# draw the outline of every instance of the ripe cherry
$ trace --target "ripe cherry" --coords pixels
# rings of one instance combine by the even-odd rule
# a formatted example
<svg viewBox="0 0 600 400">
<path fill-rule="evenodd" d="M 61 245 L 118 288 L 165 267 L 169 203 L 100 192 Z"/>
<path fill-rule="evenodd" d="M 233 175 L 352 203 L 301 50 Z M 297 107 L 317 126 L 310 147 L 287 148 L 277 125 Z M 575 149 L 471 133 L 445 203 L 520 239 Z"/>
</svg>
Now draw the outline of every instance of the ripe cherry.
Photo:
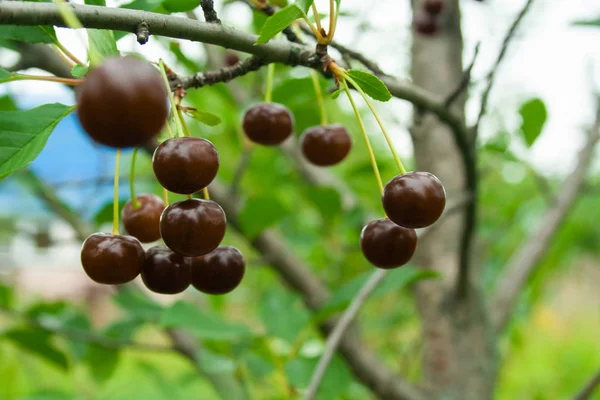
<svg viewBox="0 0 600 400">
<path fill-rule="evenodd" d="M 247 109 L 243 118 L 243 129 L 248 138 L 254 142 L 265 145 L 277 145 L 283 142 L 292 134 L 294 121 L 291 113 L 285 106 L 273 103 L 259 103 L 253 105 Z"/>
<path fill-rule="evenodd" d="M 143 243 L 148 243 L 160 239 L 159 223 L 161 214 L 165 207 L 164 202 L 157 196 L 150 194 L 143 194 L 135 197 L 139 207 L 134 209 L 131 201 L 126 203 L 122 211 L 122 220 L 126 231 L 132 236 L 136 238 Z"/>
<path fill-rule="evenodd" d="M 192 260 L 192 285 L 198 290 L 207 294 L 218 295 L 230 292 L 236 288 L 242 280 L 245 272 L 245 262 L 243 256 L 240 251 L 233 247 L 227 246 L 220 246 L 212 252 L 200 257 L 194 257 Z"/>
<path fill-rule="evenodd" d="M 336 164 L 342 161 L 350 151 L 352 146 L 351 138 L 347 130 L 339 123 L 334 125 L 311 127 L 304 132 L 301 138 L 302 151 L 305 157 L 312 163 L 319 166 L 328 166 Z"/>
<path fill-rule="evenodd" d="M 82 245 L 81 256 L 81 260 L 83 268 L 86 273 L 93 281 L 104 284 L 122 284 L 130 281 L 136 278 L 140 272 L 144 261 L 144 250 L 138 240 L 131 236 L 114 235 L 102 233 L 94 233 L 87 238 Z"/>
<path fill-rule="evenodd" d="M 388 219 L 384 218 L 369 222 L 363 229 L 361 233 L 360 243 L 363 254 L 367 260 L 377 267 L 385 269 L 395 268 L 406 264 L 412 257 L 416 249 L 417 243 L 417 239 L 416 232 L 412 229 L 402 227 L 394 223 Z"/>
<path fill-rule="evenodd" d="M 153 156 L 153 170 L 158 180 L 164 188 L 172 192 L 182 194 L 191 194 L 204 188 L 210 184 L 217 174 L 219 167 L 219 156 L 213 144 L 206 139 L 194 137 L 171 138 L 160 144 L 156 149 Z"/>
<path fill-rule="evenodd" d="M 226 219 L 224 211 L 216 202 L 210 200 L 194 199 L 189 199 L 172 204 L 163 211 L 160 222 L 160 232 L 165 243 L 170 249 L 179 254 L 190 257 L 205 255 L 217 248 L 224 236 L 226 228 Z"/>
<path fill-rule="evenodd" d="M 442 10 L 444 2 L 444 0 L 425 0 L 423 7 L 426 12 L 431 15 L 438 15 Z"/>
<path fill-rule="evenodd" d="M 439 179 L 432 174 L 427 172 L 410 172 L 395 177 L 387 183 L 384 189 L 382 197 L 383 208 L 390 220 L 399 225 L 408 228 L 424 228 L 434 223 L 441 215 L 445 207 L 446 199 L 445 189 Z"/>
<path fill-rule="evenodd" d="M 416 16 L 414 21 L 414 25 L 416 32 L 426 36 L 434 36 L 438 31 L 438 24 L 434 16 L 424 13 Z"/>
<path fill-rule="evenodd" d="M 184 291 L 191 284 L 191 259 L 178 254 L 163 246 L 155 246 L 147 251 L 142 268 L 141 275 L 142 281 L 148 289 L 154 292 L 164 294 L 176 294 Z"/>
<path fill-rule="evenodd" d="M 77 114 L 83 128 L 97 143 L 119 148 L 141 146 L 157 135 L 165 123 L 168 112 L 168 94 L 159 72 L 147 62 L 131 57 L 115 57 L 106 60 L 103 64 L 89 72 L 77 91 Z"/>
</svg>

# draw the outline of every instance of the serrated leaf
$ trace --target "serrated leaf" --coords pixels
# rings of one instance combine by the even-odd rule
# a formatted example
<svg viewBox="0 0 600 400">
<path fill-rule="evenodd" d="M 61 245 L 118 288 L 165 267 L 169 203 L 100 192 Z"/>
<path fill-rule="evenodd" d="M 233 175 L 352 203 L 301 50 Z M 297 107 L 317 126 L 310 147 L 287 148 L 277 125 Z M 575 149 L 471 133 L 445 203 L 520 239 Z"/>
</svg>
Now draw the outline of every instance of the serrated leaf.
<svg viewBox="0 0 600 400">
<path fill-rule="evenodd" d="M 76 78 L 80 78 L 87 74 L 89 68 L 81 65 L 75 64 L 71 70 L 71 72 L 72 76 Z"/>
<path fill-rule="evenodd" d="M 100 64 L 106 57 L 117 56 L 120 54 L 117 48 L 116 41 L 112 31 L 108 30 L 87 29 L 89 46 L 89 54 L 90 64 L 94 66 Z"/>
<path fill-rule="evenodd" d="M 254 237 L 264 230 L 273 225 L 289 214 L 289 209 L 276 196 L 265 194 L 250 198 L 246 202 L 239 216 L 239 220 L 241 228 L 245 235 L 250 238 Z"/>
<path fill-rule="evenodd" d="M 301 18 L 306 14 L 295 4 L 291 4 L 281 9 L 267 19 L 262 28 L 256 44 L 262 44 L 266 43 L 276 35 L 293 23 L 296 19 Z"/>
<path fill-rule="evenodd" d="M 221 341 L 230 341 L 250 336 L 252 334 L 247 327 L 243 325 L 226 321 L 214 315 L 210 315 L 202 311 L 193 305 L 183 301 L 178 301 L 162 313 L 160 323 L 163 327 L 178 327 L 187 329 L 198 337 L 204 339 L 209 339 Z"/>
<path fill-rule="evenodd" d="M 379 78 L 372 74 L 361 70 L 348 70 L 346 73 L 351 79 L 355 81 L 358 86 L 369 96 L 376 100 L 384 102 L 388 101 L 393 97 L 387 87 Z"/>
<path fill-rule="evenodd" d="M 167 11 L 172 12 L 185 12 L 190 11 L 196 8 L 200 5 L 200 0 L 163 0 L 162 5 Z"/>
<path fill-rule="evenodd" d="M 2 337 L 13 342 L 23 350 L 34 354 L 62 369 L 67 370 L 68 368 L 68 360 L 64 353 L 55 347 L 51 340 L 52 336 L 47 332 L 39 330 L 13 329 L 3 334 Z"/>
<path fill-rule="evenodd" d="M 283 339 L 290 344 L 294 343 L 297 336 L 302 329 L 308 322 L 310 317 L 299 298 L 295 295 L 280 288 L 273 288 L 265 293 L 259 304 L 259 310 L 262 321 L 269 335 L 275 336 Z"/>
<path fill-rule="evenodd" d="M 75 108 L 56 103 L 44 105 L 27 111 L 6 111 L 0 112 L 0 176 L 5 176 L 17 170 L 26 166 L 37 157 L 45 145 L 49 136 L 60 121 Z"/>
<path fill-rule="evenodd" d="M 57 40 L 54 27 L 50 26 L 28 26 L 6 25 L 0 25 L 0 39 L 8 39 L 30 43 L 37 43 L 52 44 L 57 42 Z"/>
<path fill-rule="evenodd" d="M 194 110 L 190 110 L 187 114 L 191 117 L 206 125 L 211 126 L 216 126 L 222 123 L 222 121 L 220 117 L 212 113 L 206 111 Z"/>
<path fill-rule="evenodd" d="M 524 140 L 528 147 L 532 146 L 541 133 L 547 119 L 547 111 L 544 102 L 538 98 L 534 98 L 522 104 L 519 110 L 522 120 L 520 132 Z"/>
</svg>

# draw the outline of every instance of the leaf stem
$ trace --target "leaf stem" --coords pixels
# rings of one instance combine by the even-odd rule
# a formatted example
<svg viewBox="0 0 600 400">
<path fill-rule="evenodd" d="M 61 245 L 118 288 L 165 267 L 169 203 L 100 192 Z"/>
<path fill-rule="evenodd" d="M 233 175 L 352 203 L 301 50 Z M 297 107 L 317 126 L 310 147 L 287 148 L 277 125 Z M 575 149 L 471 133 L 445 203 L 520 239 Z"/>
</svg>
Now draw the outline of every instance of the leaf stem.
<svg viewBox="0 0 600 400">
<path fill-rule="evenodd" d="M 61 78 L 63 77 L 48 76 L 26 75 L 19 74 L 9 78 L 8 81 L 32 80 L 45 81 L 55 82 L 73 86 L 76 86 L 83 83 L 83 79 Z"/>
<path fill-rule="evenodd" d="M 384 136 L 390 150 L 393 156 L 399 170 L 401 174 L 405 174 L 407 172 L 400 158 L 397 154 L 390 137 L 381 120 L 379 116 L 368 97 L 359 85 L 350 77 L 343 71 L 341 71 L 342 76 L 349 82 L 353 85 L 356 90 L 360 93 L 366 103 L 376 120 Z"/>
<path fill-rule="evenodd" d="M 132 208 L 136 209 L 140 207 L 140 205 L 135 194 L 135 166 L 136 158 L 138 151 L 138 147 L 136 147 L 133 151 L 131 161 L 130 174 L 129 178 L 131 198 Z"/>
<path fill-rule="evenodd" d="M 353 109 L 361 131 L 365 144 L 367 148 L 372 166 L 377 182 L 380 193 L 383 193 L 383 186 L 380 174 L 378 168 L 375 156 L 372 148 L 367 134 L 361 117 L 357 107 L 352 97 L 351 93 L 345 80 L 341 80 L 340 84 L 342 85 L 345 91 Z"/>
<path fill-rule="evenodd" d="M 265 94 L 265 102 L 267 103 L 271 103 L 272 101 L 272 89 L 274 78 L 275 67 L 274 63 L 270 63 L 268 66 L 267 73 L 266 85 Z"/>
<path fill-rule="evenodd" d="M 114 183 L 113 204 L 113 226 L 112 235 L 119 235 L 119 218 L 118 214 L 119 208 L 119 173 L 120 165 L 121 149 L 117 149 L 115 161 Z"/>
<path fill-rule="evenodd" d="M 339 3 L 336 3 L 335 11 L 335 15 L 334 16 L 333 9 L 333 4 L 334 0 L 330 0 L 330 28 L 326 38 L 327 42 L 328 43 L 329 43 L 333 40 L 337 26 L 337 22 L 339 15 Z"/>
<path fill-rule="evenodd" d="M 184 119 L 181 111 L 179 107 L 177 107 L 177 112 L 180 119 L 186 136 L 190 137 L 192 136 L 189 129 L 187 124 Z"/>
<path fill-rule="evenodd" d="M 55 42 L 55 46 L 71 60 L 77 64 L 83 67 L 87 67 L 85 66 L 87 65 L 80 60 L 72 53 L 57 40 Z"/>
<path fill-rule="evenodd" d="M 315 3 L 314 0 L 311 6 L 312 10 L 315 20 L 316 26 L 319 32 L 322 32 L 322 27 L 321 20 Z"/>
<path fill-rule="evenodd" d="M 315 36 L 319 44 L 326 44 L 325 40 L 327 39 L 323 37 L 320 32 L 308 18 L 309 17 L 305 16 L 303 18 Z"/>
<path fill-rule="evenodd" d="M 165 65 L 161 58 L 159 61 L 159 68 L 168 92 L 169 98 L 171 105 L 171 114 L 175 122 L 177 130 L 177 136 L 183 136 L 183 128 L 181 120 L 179 119 L 178 108 L 170 86 L 166 72 Z"/>
<path fill-rule="evenodd" d="M 327 125 L 328 121 L 325 106 L 324 100 L 322 94 L 321 88 L 319 83 L 318 76 L 317 72 L 315 70 L 311 70 L 311 75 L 313 84 L 315 91 L 318 104 L 320 109 L 321 125 Z"/>
</svg>

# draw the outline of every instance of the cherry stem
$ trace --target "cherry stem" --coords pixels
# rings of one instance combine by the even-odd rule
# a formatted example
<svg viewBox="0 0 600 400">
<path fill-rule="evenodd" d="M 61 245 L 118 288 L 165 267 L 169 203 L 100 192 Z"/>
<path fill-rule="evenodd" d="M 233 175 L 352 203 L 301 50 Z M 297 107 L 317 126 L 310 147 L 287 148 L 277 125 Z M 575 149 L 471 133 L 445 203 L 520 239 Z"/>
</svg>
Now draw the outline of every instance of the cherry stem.
<svg viewBox="0 0 600 400">
<path fill-rule="evenodd" d="M 25 75 L 17 74 L 19 75 L 12 76 L 7 80 L 12 81 L 29 80 L 48 81 L 53 82 L 62 83 L 67 85 L 76 86 L 84 82 L 84 79 L 61 78 L 63 77 L 47 76 Z"/>
<path fill-rule="evenodd" d="M 208 192 L 208 187 L 206 187 L 202 189 L 203 195 L 205 200 L 210 200 L 209 191 Z"/>
<path fill-rule="evenodd" d="M 383 186 L 380 174 L 378 168 L 374 152 L 373 151 L 360 114 L 353 99 L 349 88 L 345 80 L 341 80 L 340 84 L 342 85 L 345 91 L 353 109 L 361 131 L 364 140 L 367 148 L 372 166 L 377 182 L 380 193 L 383 193 Z"/>
<path fill-rule="evenodd" d="M 169 124 L 169 121 L 166 121 L 165 128 L 166 126 L 167 133 L 169 137 L 169 138 L 173 138 L 174 137 L 173 133 Z"/>
<path fill-rule="evenodd" d="M 138 147 L 136 147 L 133 151 L 131 161 L 130 174 L 129 178 L 131 198 L 132 208 L 136 209 L 140 207 L 140 205 L 135 194 L 135 166 L 136 158 L 138 151 Z"/>
<path fill-rule="evenodd" d="M 55 46 L 71 60 L 75 63 L 83 67 L 87 67 L 85 66 L 87 65 L 80 60 L 72 53 L 57 40 L 55 40 Z"/>
<path fill-rule="evenodd" d="M 275 69 L 275 65 L 271 62 L 268 66 L 267 72 L 267 76 L 265 94 L 265 102 L 267 103 L 271 103 L 272 101 L 272 89 L 274 78 Z"/>
<path fill-rule="evenodd" d="M 192 194 L 188 194 L 186 195 L 187 199 L 192 199 L 193 195 L 192 197 Z"/>
<path fill-rule="evenodd" d="M 323 98 L 321 89 L 318 78 L 318 74 L 313 70 L 311 70 L 311 75 L 316 95 L 317 100 L 320 108 L 321 125 L 325 126 L 328 122 L 325 106 L 324 100 Z"/>
<path fill-rule="evenodd" d="M 303 18 L 315 36 L 319 44 L 327 44 L 326 40 L 327 39 L 322 36 L 320 32 L 308 18 L 309 17 L 304 16 Z"/>
<path fill-rule="evenodd" d="M 323 31 L 322 30 L 321 20 L 319 14 L 317 10 L 316 3 L 315 5 L 314 0 L 311 6 L 312 10 L 315 20 L 316 26 L 319 32 Z"/>
<path fill-rule="evenodd" d="M 180 119 L 182 123 L 183 129 L 184 129 L 185 135 L 189 137 L 192 136 L 189 129 L 187 124 L 184 118 L 180 109 L 180 107 L 177 107 L 177 112 Z"/>
<path fill-rule="evenodd" d="M 326 38 L 330 43 L 333 38 L 333 34 L 335 29 L 335 22 L 336 14 L 334 8 L 334 0 L 329 0 L 330 5 L 329 26 L 329 30 Z"/>
<path fill-rule="evenodd" d="M 390 137 L 372 103 L 368 97 L 362 89 L 352 78 L 348 76 L 345 72 L 341 71 L 342 76 L 349 82 L 353 85 L 356 90 L 360 93 L 366 103 L 376 120 L 384 136 L 390 150 L 393 156 L 399 170 L 401 174 L 405 174 L 407 172 L 400 158 L 397 154 L 393 144 Z"/>
<path fill-rule="evenodd" d="M 168 79 L 166 72 L 165 65 L 162 59 L 160 59 L 159 62 L 160 71 L 167 89 L 171 106 L 171 114 L 175 122 L 177 130 L 177 136 L 183 136 L 183 129 L 181 120 L 177 117 L 179 117 L 177 104 L 173 95 Z"/>
<path fill-rule="evenodd" d="M 114 184 L 113 210 L 113 226 L 112 235 L 119 235 L 119 219 L 118 215 L 119 207 L 119 175 L 120 163 L 121 149 L 117 149 L 115 161 Z"/>
<path fill-rule="evenodd" d="M 163 188 L 163 200 L 165 204 L 165 206 L 168 206 L 169 204 L 169 199 L 168 192 L 166 188 Z"/>
</svg>

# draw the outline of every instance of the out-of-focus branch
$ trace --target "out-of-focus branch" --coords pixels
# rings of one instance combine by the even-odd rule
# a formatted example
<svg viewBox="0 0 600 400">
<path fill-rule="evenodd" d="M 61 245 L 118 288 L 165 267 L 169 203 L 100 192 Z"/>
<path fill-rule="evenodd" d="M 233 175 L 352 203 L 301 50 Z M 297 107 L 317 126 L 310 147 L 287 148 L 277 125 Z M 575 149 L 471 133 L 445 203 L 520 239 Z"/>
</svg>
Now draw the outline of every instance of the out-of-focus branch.
<svg viewBox="0 0 600 400">
<path fill-rule="evenodd" d="M 220 82 L 228 82 L 236 78 L 259 69 L 268 63 L 257 57 L 253 56 L 241 61 L 237 64 L 230 67 L 224 67 L 214 71 L 200 72 L 190 76 L 184 77 L 174 77 L 171 81 L 171 85 L 174 89 L 178 87 L 189 88 L 199 88 L 208 85 L 213 85 Z"/>
<path fill-rule="evenodd" d="M 538 226 L 525 240 L 522 246 L 513 254 L 503 274 L 500 278 L 490 308 L 494 327 L 499 331 L 505 326 L 511 315 L 514 308 L 518 301 L 519 295 L 548 249 L 553 238 L 575 203 L 581 191 L 588 167 L 591 162 L 595 145 L 599 138 L 600 122 L 600 105 L 599 103 L 594 126 L 587 133 L 584 145 L 579 155 L 577 166 L 566 179 L 557 193 L 555 204 L 546 211 L 539 221 Z"/>
<path fill-rule="evenodd" d="M 600 369 L 584 386 L 580 391 L 580 392 L 573 397 L 573 400 L 586 400 L 590 399 L 592 395 L 600 385 Z"/>
<path fill-rule="evenodd" d="M 214 7 L 214 1 L 212 0 L 201 0 L 200 5 L 203 11 L 205 19 L 206 22 L 211 23 L 215 23 L 220 24 L 221 22 Z"/>
<path fill-rule="evenodd" d="M 480 41 L 476 46 L 474 52 L 473 58 L 472 58 L 471 62 L 465 71 L 463 75 L 463 79 L 462 80 L 457 87 L 448 97 L 445 101 L 445 106 L 450 107 L 455 100 L 460 96 L 460 94 L 466 91 L 471 81 L 471 74 L 479 53 L 480 45 Z"/>
<path fill-rule="evenodd" d="M 473 128 L 473 141 L 475 141 L 477 137 L 480 123 L 487 110 L 490 93 L 494 85 L 496 74 L 506 54 L 508 48 L 521 22 L 535 0 L 527 0 L 524 6 L 518 14 L 509 29 L 503 41 L 499 54 L 492 68 L 486 77 L 487 84 L 482 96 L 481 104 L 479 114 L 476 122 Z"/>
</svg>

